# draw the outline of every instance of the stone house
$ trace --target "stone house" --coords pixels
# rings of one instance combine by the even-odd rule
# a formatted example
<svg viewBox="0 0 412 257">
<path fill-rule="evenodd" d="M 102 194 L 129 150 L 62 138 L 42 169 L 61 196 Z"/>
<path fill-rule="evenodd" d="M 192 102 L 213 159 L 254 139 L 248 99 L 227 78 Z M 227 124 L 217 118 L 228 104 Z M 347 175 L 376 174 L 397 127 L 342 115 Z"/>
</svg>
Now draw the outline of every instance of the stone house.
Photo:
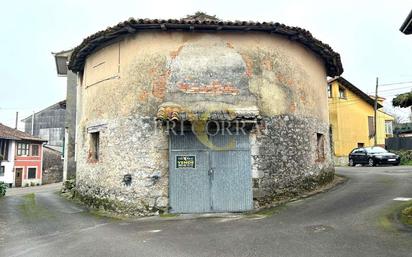
<svg viewBox="0 0 412 257">
<path fill-rule="evenodd" d="M 76 173 L 78 194 L 86 203 L 124 213 L 136 215 L 151 215 L 161 212 L 188 213 L 244 211 L 268 205 L 280 198 L 295 196 L 333 180 L 334 170 L 330 151 L 327 86 L 327 76 L 335 77 L 343 72 L 340 56 L 329 46 L 316 39 L 306 30 L 277 23 L 243 22 L 222 21 L 210 16 L 200 14 L 177 20 L 165 20 L 131 19 L 87 37 L 72 53 L 68 67 L 78 75 Z"/>
</svg>

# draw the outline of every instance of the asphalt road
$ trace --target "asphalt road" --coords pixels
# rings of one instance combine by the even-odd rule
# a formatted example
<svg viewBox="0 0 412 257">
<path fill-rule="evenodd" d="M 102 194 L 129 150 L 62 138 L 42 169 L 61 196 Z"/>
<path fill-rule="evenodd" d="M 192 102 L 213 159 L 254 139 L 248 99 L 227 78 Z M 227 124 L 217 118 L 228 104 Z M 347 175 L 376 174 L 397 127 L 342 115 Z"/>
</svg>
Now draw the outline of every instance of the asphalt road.
<svg viewBox="0 0 412 257">
<path fill-rule="evenodd" d="M 8 196 L 0 200 L 0 256 L 144 256 L 328 256 L 412 256 L 412 230 L 401 226 L 386 217 L 403 202 L 392 200 L 397 197 L 412 197 L 412 167 L 401 167 L 372 167 L 337 168 L 338 173 L 350 177 L 346 183 L 328 192 L 289 204 L 279 209 L 272 215 L 266 216 L 248 215 L 238 215 L 214 218 L 181 218 L 177 219 L 155 218 L 132 220 L 118 220 L 96 216 L 90 213 L 82 207 L 67 201 L 51 190 L 40 191 L 34 194 Z"/>
</svg>

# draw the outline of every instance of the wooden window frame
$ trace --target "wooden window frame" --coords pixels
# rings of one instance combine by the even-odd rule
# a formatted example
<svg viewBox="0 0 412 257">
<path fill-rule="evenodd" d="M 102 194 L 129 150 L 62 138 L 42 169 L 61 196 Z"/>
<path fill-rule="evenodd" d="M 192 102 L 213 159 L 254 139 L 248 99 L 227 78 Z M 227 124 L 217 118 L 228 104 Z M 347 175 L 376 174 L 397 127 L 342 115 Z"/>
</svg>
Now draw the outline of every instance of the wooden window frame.
<svg viewBox="0 0 412 257">
<path fill-rule="evenodd" d="M 31 144 L 30 151 L 30 156 L 37 156 L 36 157 L 40 156 L 40 145 L 38 144 Z M 33 147 L 37 147 L 37 154 L 35 155 L 33 153 Z"/>
</svg>

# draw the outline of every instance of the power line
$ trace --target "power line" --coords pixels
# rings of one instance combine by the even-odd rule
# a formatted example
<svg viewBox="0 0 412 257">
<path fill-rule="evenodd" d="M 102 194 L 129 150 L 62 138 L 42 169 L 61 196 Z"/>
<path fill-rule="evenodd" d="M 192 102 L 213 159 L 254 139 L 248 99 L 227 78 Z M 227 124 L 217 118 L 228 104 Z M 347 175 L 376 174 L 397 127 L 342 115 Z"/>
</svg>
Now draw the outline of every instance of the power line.
<svg viewBox="0 0 412 257">
<path fill-rule="evenodd" d="M 395 85 L 404 84 L 408 84 L 412 83 L 412 81 L 405 81 L 403 82 L 388 83 L 384 84 L 379 84 L 379 86 L 388 86 Z"/>
<path fill-rule="evenodd" d="M 19 110 L 32 110 L 37 108 L 6 108 L 0 107 L 0 111 L 4 110 L 4 111 Z"/>
<path fill-rule="evenodd" d="M 395 88 L 391 89 L 379 90 L 379 92 L 384 92 L 395 91 L 399 90 L 410 89 L 412 90 L 412 86 L 408 86 L 406 87 Z M 369 95 L 375 93 L 373 92 L 366 92 L 368 93 L 365 93 Z"/>
</svg>

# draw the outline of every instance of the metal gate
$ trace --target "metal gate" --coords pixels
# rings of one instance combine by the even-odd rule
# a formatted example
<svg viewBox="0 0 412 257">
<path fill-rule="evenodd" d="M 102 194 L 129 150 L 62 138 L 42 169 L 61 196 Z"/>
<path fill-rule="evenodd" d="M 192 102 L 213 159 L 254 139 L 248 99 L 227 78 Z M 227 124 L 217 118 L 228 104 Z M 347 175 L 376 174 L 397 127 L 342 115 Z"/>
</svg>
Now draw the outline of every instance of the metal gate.
<svg viewBox="0 0 412 257">
<path fill-rule="evenodd" d="M 209 137 L 209 141 L 215 146 L 210 148 L 199 141 L 193 133 L 185 131 L 184 135 L 170 135 L 169 182 L 169 196 L 170 212 L 175 213 L 227 212 L 245 211 L 252 209 L 252 187 L 250 153 L 249 139 L 247 135 L 242 134 L 236 135 L 217 135 Z M 223 150 L 220 147 L 224 148 L 228 146 L 234 146 Z"/>
</svg>

